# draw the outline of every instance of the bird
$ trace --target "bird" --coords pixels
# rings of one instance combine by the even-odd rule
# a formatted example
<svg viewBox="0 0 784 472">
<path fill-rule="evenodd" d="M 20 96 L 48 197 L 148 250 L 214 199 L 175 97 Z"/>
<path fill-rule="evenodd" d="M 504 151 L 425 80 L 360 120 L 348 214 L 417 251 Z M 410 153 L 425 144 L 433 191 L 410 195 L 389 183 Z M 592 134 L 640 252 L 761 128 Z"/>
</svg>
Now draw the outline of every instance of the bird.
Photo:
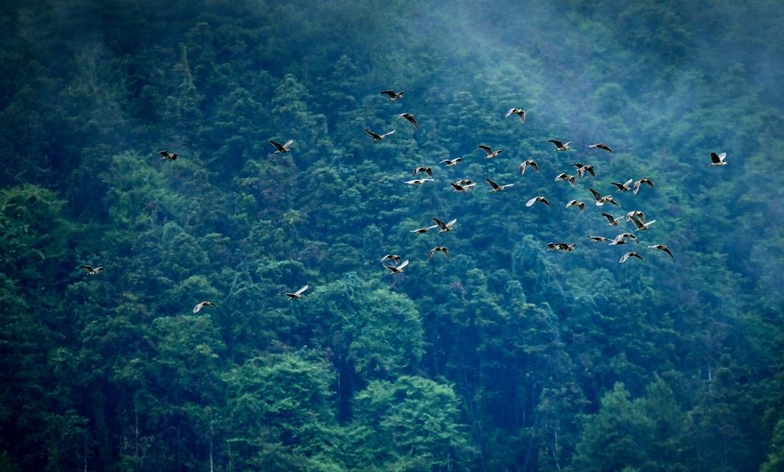
<svg viewBox="0 0 784 472">
<path fill-rule="evenodd" d="M 437 225 L 433 225 L 429 226 L 415 229 L 410 231 L 410 232 L 418 234 L 422 234 L 427 232 L 431 229 L 437 228 L 439 226 Z"/>
<path fill-rule="evenodd" d="M 397 116 L 405 119 L 411 123 L 414 127 L 416 129 L 418 129 L 418 124 L 413 114 L 411 113 L 402 113 L 397 115 L 395 116 Z"/>
<path fill-rule="evenodd" d="M 402 273 L 404 268 L 409 264 L 409 260 L 406 260 L 400 264 L 395 266 L 384 264 L 384 267 L 388 269 L 392 274 L 397 274 Z"/>
<path fill-rule="evenodd" d="M 556 176 L 554 180 L 557 182 L 560 181 L 565 181 L 569 182 L 570 185 L 574 186 L 575 184 L 575 177 L 571 175 L 569 175 L 565 173 L 561 173 Z"/>
<path fill-rule="evenodd" d="M 100 266 L 98 267 L 94 267 L 90 265 L 82 265 L 79 267 L 86 270 L 88 275 L 96 275 L 103 271 L 104 267 Z"/>
<path fill-rule="evenodd" d="M 654 244 L 656 245 L 651 245 L 647 246 L 649 249 L 662 251 L 670 257 L 673 258 L 674 256 L 672 252 L 666 245 L 660 244 Z"/>
<path fill-rule="evenodd" d="M 711 155 L 711 164 L 709 164 L 709 167 L 716 166 L 723 166 L 727 164 L 725 160 L 726 156 L 726 152 L 717 155 L 715 152 L 711 152 L 710 157 Z"/>
<path fill-rule="evenodd" d="M 309 285 L 305 285 L 294 293 L 288 293 L 284 292 L 283 294 L 289 298 L 291 300 L 297 299 L 301 298 L 302 294 L 309 288 Z"/>
<path fill-rule="evenodd" d="M 626 232 L 618 235 L 614 238 L 612 242 L 609 243 L 609 245 L 621 245 L 625 244 L 627 238 L 631 239 L 635 242 L 637 242 L 637 238 L 634 234 Z"/>
<path fill-rule="evenodd" d="M 572 252 L 576 244 L 576 243 L 569 244 L 567 243 L 554 243 L 552 242 L 547 244 L 549 250 L 567 252 Z"/>
<path fill-rule="evenodd" d="M 633 179 L 629 179 L 624 183 L 620 184 L 622 183 L 611 182 L 611 185 L 615 186 L 618 190 L 616 191 L 622 192 L 626 192 L 631 190 L 631 186 L 633 182 Z"/>
<path fill-rule="evenodd" d="M 610 147 L 603 143 L 596 143 L 598 144 L 594 144 L 588 145 L 589 148 L 600 149 L 607 151 L 611 153 L 615 153 L 614 152 Z"/>
<path fill-rule="evenodd" d="M 585 210 L 585 206 L 584 202 L 573 199 L 568 202 L 567 203 L 565 207 L 567 208 L 574 207 L 572 206 L 578 207 L 581 212 Z"/>
<path fill-rule="evenodd" d="M 392 90 L 385 90 L 381 92 L 380 93 L 380 94 L 387 95 L 390 101 L 395 101 L 403 97 L 404 91 L 396 92 Z"/>
<path fill-rule="evenodd" d="M 576 167 L 577 171 L 577 177 L 582 178 L 586 173 L 592 176 L 595 176 L 595 173 L 593 165 L 587 164 L 578 163 L 570 164 L 575 167 Z"/>
<path fill-rule="evenodd" d="M 374 143 L 382 140 L 388 136 L 396 132 L 394 130 L 380 135 L 368 129 L 363 129 L 364 132 L 373 139 Z"/>
<path fill-rule="evenodd" d="M 610 241 L 610 239 L 606 237 L 602 236 L 598 236 L 588 235 L 587 237 L 593 242 L 605 242 Z"/>
<path fill-rule="evenodd" d="M 601 213 L 601 215 L 608 219 L 608 226 L 617 226 L 622 219 L 622 217 L 614 217 L 610 214 L 606 213 Z"/>
<path fill-rule="evenodd" d="M 602 196 L 599 192 L 592 188 L 589 188 L 589 190 L 593 197 L 594 197 L 596 206 L 602 206 L 606 203 L 610 203 L 614 205 L 619 206 L 619 205 L 610 195 Z"/>
<path fill-rule="evenodd" d="M 519 168 L 520 172 L 520 175 L 524 175 L 527 168 L 529 166 L 535 170 L 537 172 L 539 172 L 539 167 L 535 160 L 531 159 L 529 159 L 520 164 Z"/>
<path fill-rule="evenodd" d="M 282 145 L 279 143 L 275 141 L 271 140 L 267 141 L 277 149 L 274 153 L 284 153 L 289 152 L 290 145 L 295 141 L 291 140 L 287 141 L 286 143 Z"/>
<path fill-rule="evenodd" d="M 449 256 L 449 252 L 446 246 L 439 246 L 431 249 L 429 253 L 429 259 L 430 259 L 434 256 L 436 252 L 442 252 L 447 259 Z"/>
<path fill-rule="evenodd" d="M 158 153 L 161 155 L 161 159 L 168 159 L 173 161 L 177 159 L 178 155 L 179 154 L 175 153 L 170 154 L 167 150 L 163 150 Z"/>
<path fill-rule="evenodd" d="M 500 149 L 493 151 L 492 148 L 486 145 L 480 145 L 477 147 L 485 151 L 486 155 L 485 159 L 491 159 L 496 157 L 504 150 Z"/>
<path fill-rule="evenodd" d="M 654 185 L 652 181 L 648 178 L 642 178 L 634 182 L 633 187 L 633 193 L 635 196 L 638 192 L 642 183 L 648 184 L 651 188 L 654 188 Z"/>
<path fill-rule="evenodd" d="M 456 192 L 465 192 L 469 190 L 477 184 L 467 179 L 463 179 L 463 180 L 455 182 L 450 182 L 450 184 Z"/>
<path fill-rule="evenodd" d="M 510 184 L 500 185 L 488 178 L 486 178 L 487 183 L 491 186 L 492 189 L 491 192 L 497 192 L 502 191 L 506 188 L 510 187 L 514 185 L 513 183 Z"/>
<path fill-rule="evenodd" d="M 419 166 L 414 169 L 413 174 L 414 175 L 416 175 L 421 172 L 425 173 L 430 177 L 432 177 L 432 168 L 428 166 Z"/>
<path fill-rule="evenodd" d="M 211 306 L 216 307 L 218 306 L 214 303 L 210 301 L 203 301 L 197 304 L 196 304 L 192 310 L 194 314 L 199 312 L 202 308 L 206 306 Z"/>
<path fill-rule="evenodd" d="M 631 217 L 635 217 L 642 222 L 645 222 L 645 215 L 642 211 L 636 210 L 632 210 L 634 211 L 627 212 L 625 216 L 625 221 L 630 221 Z"/>
<path fill-rule="evenodd" d="M 629 220 L 635 225 L 636 229 L 635 231 L 646 230 L 656 221 L 655 219 L 650 221 L 651 222 L 644 222 L 640 220 L 634 216 L 629 216 Z"/>
<path fill-rule="evenodd" d="M 445 223 L 441 220 L 437 218 L 433 217 L 432 219 L 440 229 L 439 233 L 451 231 L 454 224 L 456 223 L 457 219 L 452 220 L 447 223 Z"/>
<path fill-rule="evenodd" d="M 549 202 L 544 196 L 540 195 L 529 199 L 526 203 L 526 207 L 530 207 L 536 203 L 536 202 L 540 202 L 548 206 L 550 206 Z"/>
<path fill-rule="evenodd" d="M 572 142 L 571 141 L 564 143 L 558 140 L 554 140 L 552 139 L 548 141 L 552 143 L 556 146 L 556 151 L 565 151 L 569 149 Z"/>
<path fill-rule="evenodd" d="M 635 251 L 631 251 L 622 255 L 622 256 L 619 261 L 619 263 L 623 263 L 627 261 L 630 257 L 635 257 L 641 260 L 643 260 L 642 256 L 638 253 Z"/>
<path fill-rule="evenodd" d="M 431 178 L 424 178 L 422 179 L 416 179 L 405 181 L 406 184 L 411 185 L 420 185 L 426 183 L 424 182 L 433 181 L 435 180 Z"/>
<path fill-rule="evenodd" d="M 381 258 L 380 263 L 382 263 L 388 260 L 392 260 L 396 265 L 400 262 L 401 256 L 396 254 L 387 254 Z"/>
<path fill-rule="evenodd" d="M 508 110 L 505 116 L 505 118 L 507 118 L 511 115 L 513 114 L 517 115 L 521 123 L 525 123 L 526 117 L 526 113 L 523 109 L 519 108 L 515 108 L 513 107 Z"/>
<path fill-rule="evenodd" d="M 458 157 L 459 158 L 449 159 L 445 159 L 439 162 L 439 164 L 444 164 L 446 168 L 447 167 L 451 167 L 456 165 L 463 160 L 462 158 Z"/>
</svg>

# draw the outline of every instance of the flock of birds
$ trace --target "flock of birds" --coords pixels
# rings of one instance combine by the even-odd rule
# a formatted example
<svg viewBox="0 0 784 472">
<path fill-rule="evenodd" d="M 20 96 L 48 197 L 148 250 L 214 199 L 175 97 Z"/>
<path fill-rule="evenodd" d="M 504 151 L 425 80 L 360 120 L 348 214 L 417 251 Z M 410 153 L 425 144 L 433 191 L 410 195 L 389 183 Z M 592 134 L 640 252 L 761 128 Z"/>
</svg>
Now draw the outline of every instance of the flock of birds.
<svg viewBox="0 0 784 472">
<path fill-rule="evenodd" d="M 636 232 L 648 230 L 657 220 L 648 220 L 641 210 L 633 210 L 619 216 L 606 212 L 600 212 L 609 227 L 618 227 L 623 221 L 630 222 L 634 227 L 634 232 L 623 231 L 612 238 L 587 234 L 588 239 L 595 243 L 607 243 L 612 246 L 625 245 L 629 240 L 638 243 Z M 555 182 L 565 181 L 574 186 L 576 180 L 589 176 L 595 177 L 594 165 L 576 162 L 569 165 L 575 168 L 575 176 L 563 171 L 554 177 Z M 624 182 L 610 182 L 617 192 L 630 192 L 636 196 L 644 184 L 654 189 L 654 183 L 650 178 L 644 177 L 637 180 L 629 179 Z M 401 274 L 411 261 L 396 254 L 386 254 L 379 261 L 390 274 Z M 434 181 L 432 167 L 423 165 L 413 169 L 413 179 L 404 182 L 408 185 L 423 185 Z M 421 234 L 437 229 L 439 233 L 452 231 L 458 219 L 446 222 L 436 217 L 431 217 L 434 224 L 411 230 L 414 234 Z M 606 204 L 621 207 L 612 195 L 604 195 L 593 188 L 588 188 L 596 207 L 602 207 Z M 451 188 L 456 192 L 469 192 L 478 184 L 464 178 L 450 183 Z M 546 244 L 549 251 L 572 252 L 578 243 L 557 241 Z M 519 173 L 522 177 L 529 168 L 540 173 L 540 167 L 534 159 L 528 159 L 519 164 Z M 282 144 L 273 140 L 268 140 L 277 153 L 289 153 L 294 140 L 289 140 Z M 527 114 L 522 108 L 513 107 L 506 112 L 505 118 L 516 115 L 522 125 L 526 122 Z M 376 143 L 394 134 L 395 130 L 380 134 L 364 127 L 363 131 Z M 485 177 L 490 192 L 500 192 L 515 185 L 511 183 L 500 184 Z M 550 201 L 543 195 L 536 195 L 526 201 L 525 206 L 529 208 L 537 204 L 551 206 Z M 726 165 L 726 153 L 717 154 L 711 151 L 709 167 Z M 504 151 L 481 144 L 477 147 L 485 152 L 485 159 L 494 159 Z M 667 245 L 658 243 L 645 246 L 651 251 L 660 251 L 673 259 L 674 255 Z M 569 151 L 574 143 L 550 139 L 557 153 Z M 586 202 L 572 198 L 565 204 L 565 208 L 576 208 L 581 212 L 585 211 Z M 635 250 L 623 253 L 618 262 L 622 264 L 633 258 L 643 260 L 643 256 Z M 385 90 L 379 93 L 388 97 L 389 101 L 397 101 L 403 97 L 404 91 Z M 282 293 L 290 300 L 298 300 L 310 286 L 305 285 L 296 291 Z M 451 257 L 447 246 L 435 246 L 429 252 L 429 260 L 440 252 L 447 258 Z M 413 113 L 401 113 L 396 116 L 409 122 L 416 130 L 420 127 Z M 445 167 L 454 167 L 463 162 L 462 157 L 444 159 L 437 163 Z M 97 275 L 105 269 L 84 264 L 79 267 L 91 275 Z M 196 314 L 206 306 L 218 307 L 214 302 L 202 301 L 191 310 Z M 601 142 L 586 147 L 614 153 L 612 148 Z M 176 160 L 179 155 L 163 150 L 159 152 L 162 160 Z M 428 177 L 416 177 L 423 174 Z"/>
</svg>

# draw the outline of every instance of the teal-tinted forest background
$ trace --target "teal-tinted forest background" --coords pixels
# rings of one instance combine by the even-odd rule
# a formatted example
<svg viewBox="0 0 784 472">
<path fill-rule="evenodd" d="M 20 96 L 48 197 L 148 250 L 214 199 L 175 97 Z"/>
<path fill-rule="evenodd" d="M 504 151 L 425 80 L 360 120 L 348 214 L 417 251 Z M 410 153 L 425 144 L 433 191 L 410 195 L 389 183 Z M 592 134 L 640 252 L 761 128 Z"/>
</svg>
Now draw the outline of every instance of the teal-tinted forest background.
<svg viewBox="0 0 784 472">
<path fill-rule="evenodd" d="M 779 0 L 661 0 L 445 1 L 5 0 L 0 5 L 0 363 L 0 470 L 39 471 L 784 471 L 784 242 L 781 171 L 784 160 L 784 7 Z M 600 212 L 619 216 L 636 209 L 657 222 L 623 247 L 591 242 L 585 235 L 612 236 L 635 228 L 625 220 L 611 228 Z M 576 162 L 593 164 L 597 173 L 570 184 L 553 178 Z M 636 194 L 616 191 L 609 183 L 646 177 L 655 183 Z M 402 274 L 392 275 L 378 261 L 389 252 L 411 261 Z M 458 220 L 451 232 L 411 233 L 434 218 Z M 432 165 L 434 182 L 409 187 L 413 168 Z M 595 207 L 588 188 L 616 197 L 622 207 Z M 455 193 L 448 184 L 464 177 L 478 183 L 471 192 Z M 710 152 L 727 152 L 727 166 L 709 168 Z M 548 242 L 577 243 L 572 253 L 547 251 Z M 289 153 L 276 153 L 267 140 L 294 140 Z M 526 109 L 527 121 L 503 117 L 511 106 Z M 555 152 L 549 138 L 574 142 L 570 151 Z M 531 157 L 542 169 L 519 174 L 518 165 Z M 496 159 L 486 159 L 478 144 L 504 149 Z M 515 186 L 491 194 L 484 178 Z M 375 144 L 362 130 L 396 133 Z M 552 205 L 524 206 L 529 198 L 542 194 Z M 627 250 L 637 250 L 644 260 L 617 261 Z M 585 212 L 564 206 L 570 198 L 586 201 Z M 78 267 L 83 263 L 106 268 L 94 277 Z M 406 91 L 394 102 L 379 93 L 386 89 Z M 310 285 L 299 301 L 281 294 Z M 395 115 L 414 112 L 419 130 Z M 193 314 L 192 307 L 204 299 L 218 304 Z M 451 254 L 428 257 L 431 248 L 444 245 Z M 159 159 L 162 148 L 179 154 L 177 161 Z M 449 169 L 438 162 L 457 156 L 464 161 Z M 645 247 L 665 243 L 676 257 Z M 616 153 L 586 147 L 605 141 Z"/>
</svg>

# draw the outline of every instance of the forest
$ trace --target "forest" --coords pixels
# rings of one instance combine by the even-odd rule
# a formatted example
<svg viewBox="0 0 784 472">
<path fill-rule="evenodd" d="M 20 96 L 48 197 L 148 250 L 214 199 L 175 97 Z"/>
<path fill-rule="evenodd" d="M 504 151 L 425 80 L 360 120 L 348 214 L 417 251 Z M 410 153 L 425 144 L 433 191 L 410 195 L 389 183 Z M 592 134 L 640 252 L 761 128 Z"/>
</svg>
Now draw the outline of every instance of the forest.
<svg viewBox="0 0 784 472">
<path fill-rule="evenodd" d="M 0 7 L 0 317 L 0 471 L 271 471 L 772 472 L 784 470 L 784 191 L 776 177 L 784 156 L 784 5 L 775 0 L 608 0 L 387 2 L 342 0 L 5 0 Z M 490 158 L 478 146 L 503 151 Z M 550 140 L 571 144 L 559 152 Z M 561 172 L 578 178 L 556 182 Z"/>
</svg>

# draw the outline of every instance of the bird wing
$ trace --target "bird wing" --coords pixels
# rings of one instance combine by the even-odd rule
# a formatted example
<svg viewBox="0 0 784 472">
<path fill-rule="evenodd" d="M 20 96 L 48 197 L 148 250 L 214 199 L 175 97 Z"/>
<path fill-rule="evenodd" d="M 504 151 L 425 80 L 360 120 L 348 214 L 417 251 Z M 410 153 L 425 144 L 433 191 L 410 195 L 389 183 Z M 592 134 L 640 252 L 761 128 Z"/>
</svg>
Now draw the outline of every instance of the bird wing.
<svg viewBox="0 0 784 472">
<path fill-rule="evenodd" d="M 374 132 L 367 129 L 363 129 L 363 131 L 375 140 L 382 139 L 382 137 Z"/>
<path fill-rule="evenodd" d="M 487 183 L 494 189 L 492 190 L 501 190 L 501 188 L 497 183 L 492 180 L 488 178 L 486 178 Z"/>
<path fill-rule="evenodd" d="M 597 191 L 591 188 L 589 188 L 589 190 L 592 195 L 597 202 L 601 200 L 602 199 L 602 195 Z M 612 217 L 608 215 L 608 219 L 612 219 Z M 603 213 L 603 215 L 607 215 L 605 214 Z"/>
<path fill-rule="evenodd" d="M 304 292 L 309 288 L 309 285 L 306 285 L 304 286 L 295 292 L 295 295 L 299 296 L 300 295 Z"/>
<path fill-rule="evenodd" d="M 446 229 L 447 226 L 446 225 L 443 221 L 435 217 L 432 217 L 432 219 L 440 229 Z"/>
<path fill-rule="evenodd" d="M 409 263 L 409 260 L 407 259 L 398 266 L 395 268 L 399 271 L 403 271 L 401 270 L 406 267 Z"/>
<path fill-rule="evenodd" d="M 489 146 L 485 145 L 480 145 L 477 147 L 485 151 L 488 155 L 491 154 L 492 154 L 492 150 Z"/>
<path fill-rule="evenodd" d="M 557 140 L 550 140 L 548 141 L 552 143 L 558 148 L 563 147 L 563 143 Z"/>
</svg>

